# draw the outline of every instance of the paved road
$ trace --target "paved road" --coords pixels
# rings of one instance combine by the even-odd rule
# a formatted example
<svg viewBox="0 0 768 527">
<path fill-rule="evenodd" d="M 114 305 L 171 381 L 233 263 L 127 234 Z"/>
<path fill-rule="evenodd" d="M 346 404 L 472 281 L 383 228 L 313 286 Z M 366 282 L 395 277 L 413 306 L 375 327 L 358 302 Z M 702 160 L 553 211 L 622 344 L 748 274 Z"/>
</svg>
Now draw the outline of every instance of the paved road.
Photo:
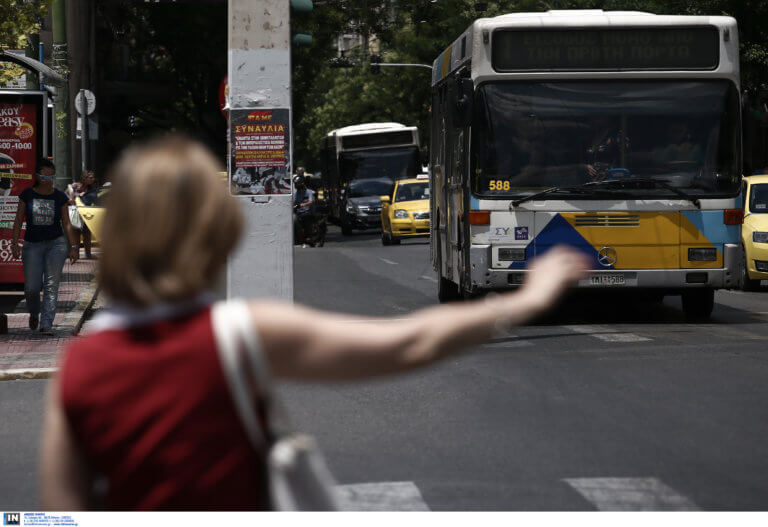
<svg viewBox="0 0 768 527">
<path fill-rule="evenodd" d="M 570 297 L 559 311 L 536 324 L 515 330 L 513 334 L 427 370 L 368 383 L 319 386 L 286 385 L 283 390 L 298 427 L 317 436 L 346 495 L 360 508 L 492 510 L 764 510 L 768 501 L 768 421 L 763 403 L 768 400 L 768 292 L 717 294 L 715 313 L 709 324 L 685 324 L 677 297 L 660 304 L 629 297 Z M 407 317 L 411 310 L 434 304 L 436 284 L 429 265 L 427 241 L 415 240 L 383 248 L 377 235 L 364 233 L 345 238 L 333 227 L 326 248 L 296 249 L 296 298 L 305 304 L 361 315 Z M 0 507 L 34 508 L 35 443 L 43 383 L 39 381 L 0 382 Z"/>
</svg>

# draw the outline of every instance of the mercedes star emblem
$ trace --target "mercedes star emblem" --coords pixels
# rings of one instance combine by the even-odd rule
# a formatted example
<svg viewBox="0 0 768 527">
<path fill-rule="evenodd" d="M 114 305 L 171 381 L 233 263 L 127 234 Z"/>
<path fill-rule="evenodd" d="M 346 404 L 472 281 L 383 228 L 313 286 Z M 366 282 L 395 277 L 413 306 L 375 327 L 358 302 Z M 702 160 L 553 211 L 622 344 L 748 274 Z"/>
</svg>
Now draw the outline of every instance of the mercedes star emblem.
<svg viewBox="0 0 768 527">
<path fill-rule="evenodd" d="M 617 262 L 617 253 L 615 249 L 607 246 L 600 249 L 598 253 L 598 263 L 605 267 L 609 267 L 613 265 Z"/>
</svg>

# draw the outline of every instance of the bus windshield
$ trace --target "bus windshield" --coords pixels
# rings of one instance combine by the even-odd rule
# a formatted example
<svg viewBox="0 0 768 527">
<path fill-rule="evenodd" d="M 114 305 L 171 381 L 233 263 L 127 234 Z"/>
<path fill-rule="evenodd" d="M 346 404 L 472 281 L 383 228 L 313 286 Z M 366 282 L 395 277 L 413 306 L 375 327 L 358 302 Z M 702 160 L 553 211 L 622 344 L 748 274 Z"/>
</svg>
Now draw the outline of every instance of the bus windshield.
<svg viewBox="0 0 768 527">
<path fill-rule="evenodd" d="M 395 180 L 409 178 L 415 178 L 420 171 L 418 147 L 414 146 L 404 147 L 340 152 L 339 157 L 339 163 L 342 182 L 358 179 L 385 177 Z"/>
<path fill-rule="evenodd" d="M 738 96 L 735 86 L 726 80 L 703 80 L 645 81 L 494 82 L 482 85 L 476 90 L 471 153 L 474 194 L 486 197 L 523 197 L 550 187 L 577 186 L 589 182 L 637 178 L 654 178 L 694 196 L 733 196 L 740 190 L 740 124 Z M 640 186 L 622 185 L 622 194 L 630 193 L 638 198 L 657 198 L 675 196 L 662 186 Z M 590 197 L 589 191 L 569 194 L 569 199 Z"/>
</svg>

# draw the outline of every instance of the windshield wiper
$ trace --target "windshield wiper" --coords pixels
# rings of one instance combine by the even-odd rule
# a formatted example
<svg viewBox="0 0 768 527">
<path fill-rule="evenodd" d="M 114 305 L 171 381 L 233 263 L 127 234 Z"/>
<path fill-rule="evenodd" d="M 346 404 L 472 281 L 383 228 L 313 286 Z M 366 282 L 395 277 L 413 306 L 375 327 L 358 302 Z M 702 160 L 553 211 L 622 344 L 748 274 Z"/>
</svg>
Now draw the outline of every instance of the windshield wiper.
<svg viewBox="0 0 768 527">
<path fill-rule="evenodd" d="M 581 187 L 616 186 L 620 189 L 627 189 L 627 184 L 634 183 L 643 183 L 652 185 L 669 191 L 686 200 L 694 204 L 697 208 L 701 209 L 700 199 L 694 197 L 680 189 L 660 180 L 647 177 L 633 177 L 623 180 L 606 180 L 586 183 Z"/>
<path fill-rule="evenodd" d="M 552 187 L 517 200 L 513 201 L 510 205 L 516 207 L 525 202 L 537 199 L 541 197 L 555 192 L 590 193 L 595 189 L 601 192 L 626 190 L 626 183 L 644 183 L 649 184 L 666 189 L 684 199 L 693 203 L 697 208 L 701 208 L 699 199 L 693 197 L 681 190 L 668 184 L 668 183 L 651 178 L 633 178 L 623 180 L 606 180 L 594 182 L 589 182 L 573 187 Z M 609 187 L 615 186 L 619 188 L 598 188 L 596 187 Z"/>
<path fill-rule="evenodd" d="M 588 183 L 570 187 L 551 187 L 539 192 L 514 201 L 511 204 L 514 208 L 525 202 L 537 199 L 546 195 L 557 192 L 563 192 L 583 194 L 593 194 L 594 190 L 588 187 L 592 183 Z M 597 189 L 597 192 L 604 193 L 609 193 L 613 194 L 613 190 L 619 191 L 622 189 Z"/>
</svg>

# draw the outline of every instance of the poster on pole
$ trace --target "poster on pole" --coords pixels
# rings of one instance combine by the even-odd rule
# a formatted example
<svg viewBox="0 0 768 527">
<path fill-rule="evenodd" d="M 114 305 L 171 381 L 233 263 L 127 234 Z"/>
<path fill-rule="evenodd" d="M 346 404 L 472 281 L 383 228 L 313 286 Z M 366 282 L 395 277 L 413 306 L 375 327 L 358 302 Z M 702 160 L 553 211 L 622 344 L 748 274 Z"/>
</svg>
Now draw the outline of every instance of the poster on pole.
<svg viewBox="0 0 768 527">
<path fill-rule="evenodd" d="M 231 193 L 236 196 L 251 195 L 268 195 L 291 194 L 289 108 L 262 108 L 258 109 L 230 109 L 230 139 L 231 143 L 229 173 L 229 184 Z"/>
<path fill-rule="evenodd" d="M 22 260 L 13 258 L 11 247 L 13 224 L 18 206 L 19 194 L 25 189 L 33 185 L 33 176 L 38 156 L 43 155 L 44 120 L 47 103 L 47 95 L 43 92 L 4 90 L 0 92 L 0 284 L 24 284 Z"/>
</svg>

